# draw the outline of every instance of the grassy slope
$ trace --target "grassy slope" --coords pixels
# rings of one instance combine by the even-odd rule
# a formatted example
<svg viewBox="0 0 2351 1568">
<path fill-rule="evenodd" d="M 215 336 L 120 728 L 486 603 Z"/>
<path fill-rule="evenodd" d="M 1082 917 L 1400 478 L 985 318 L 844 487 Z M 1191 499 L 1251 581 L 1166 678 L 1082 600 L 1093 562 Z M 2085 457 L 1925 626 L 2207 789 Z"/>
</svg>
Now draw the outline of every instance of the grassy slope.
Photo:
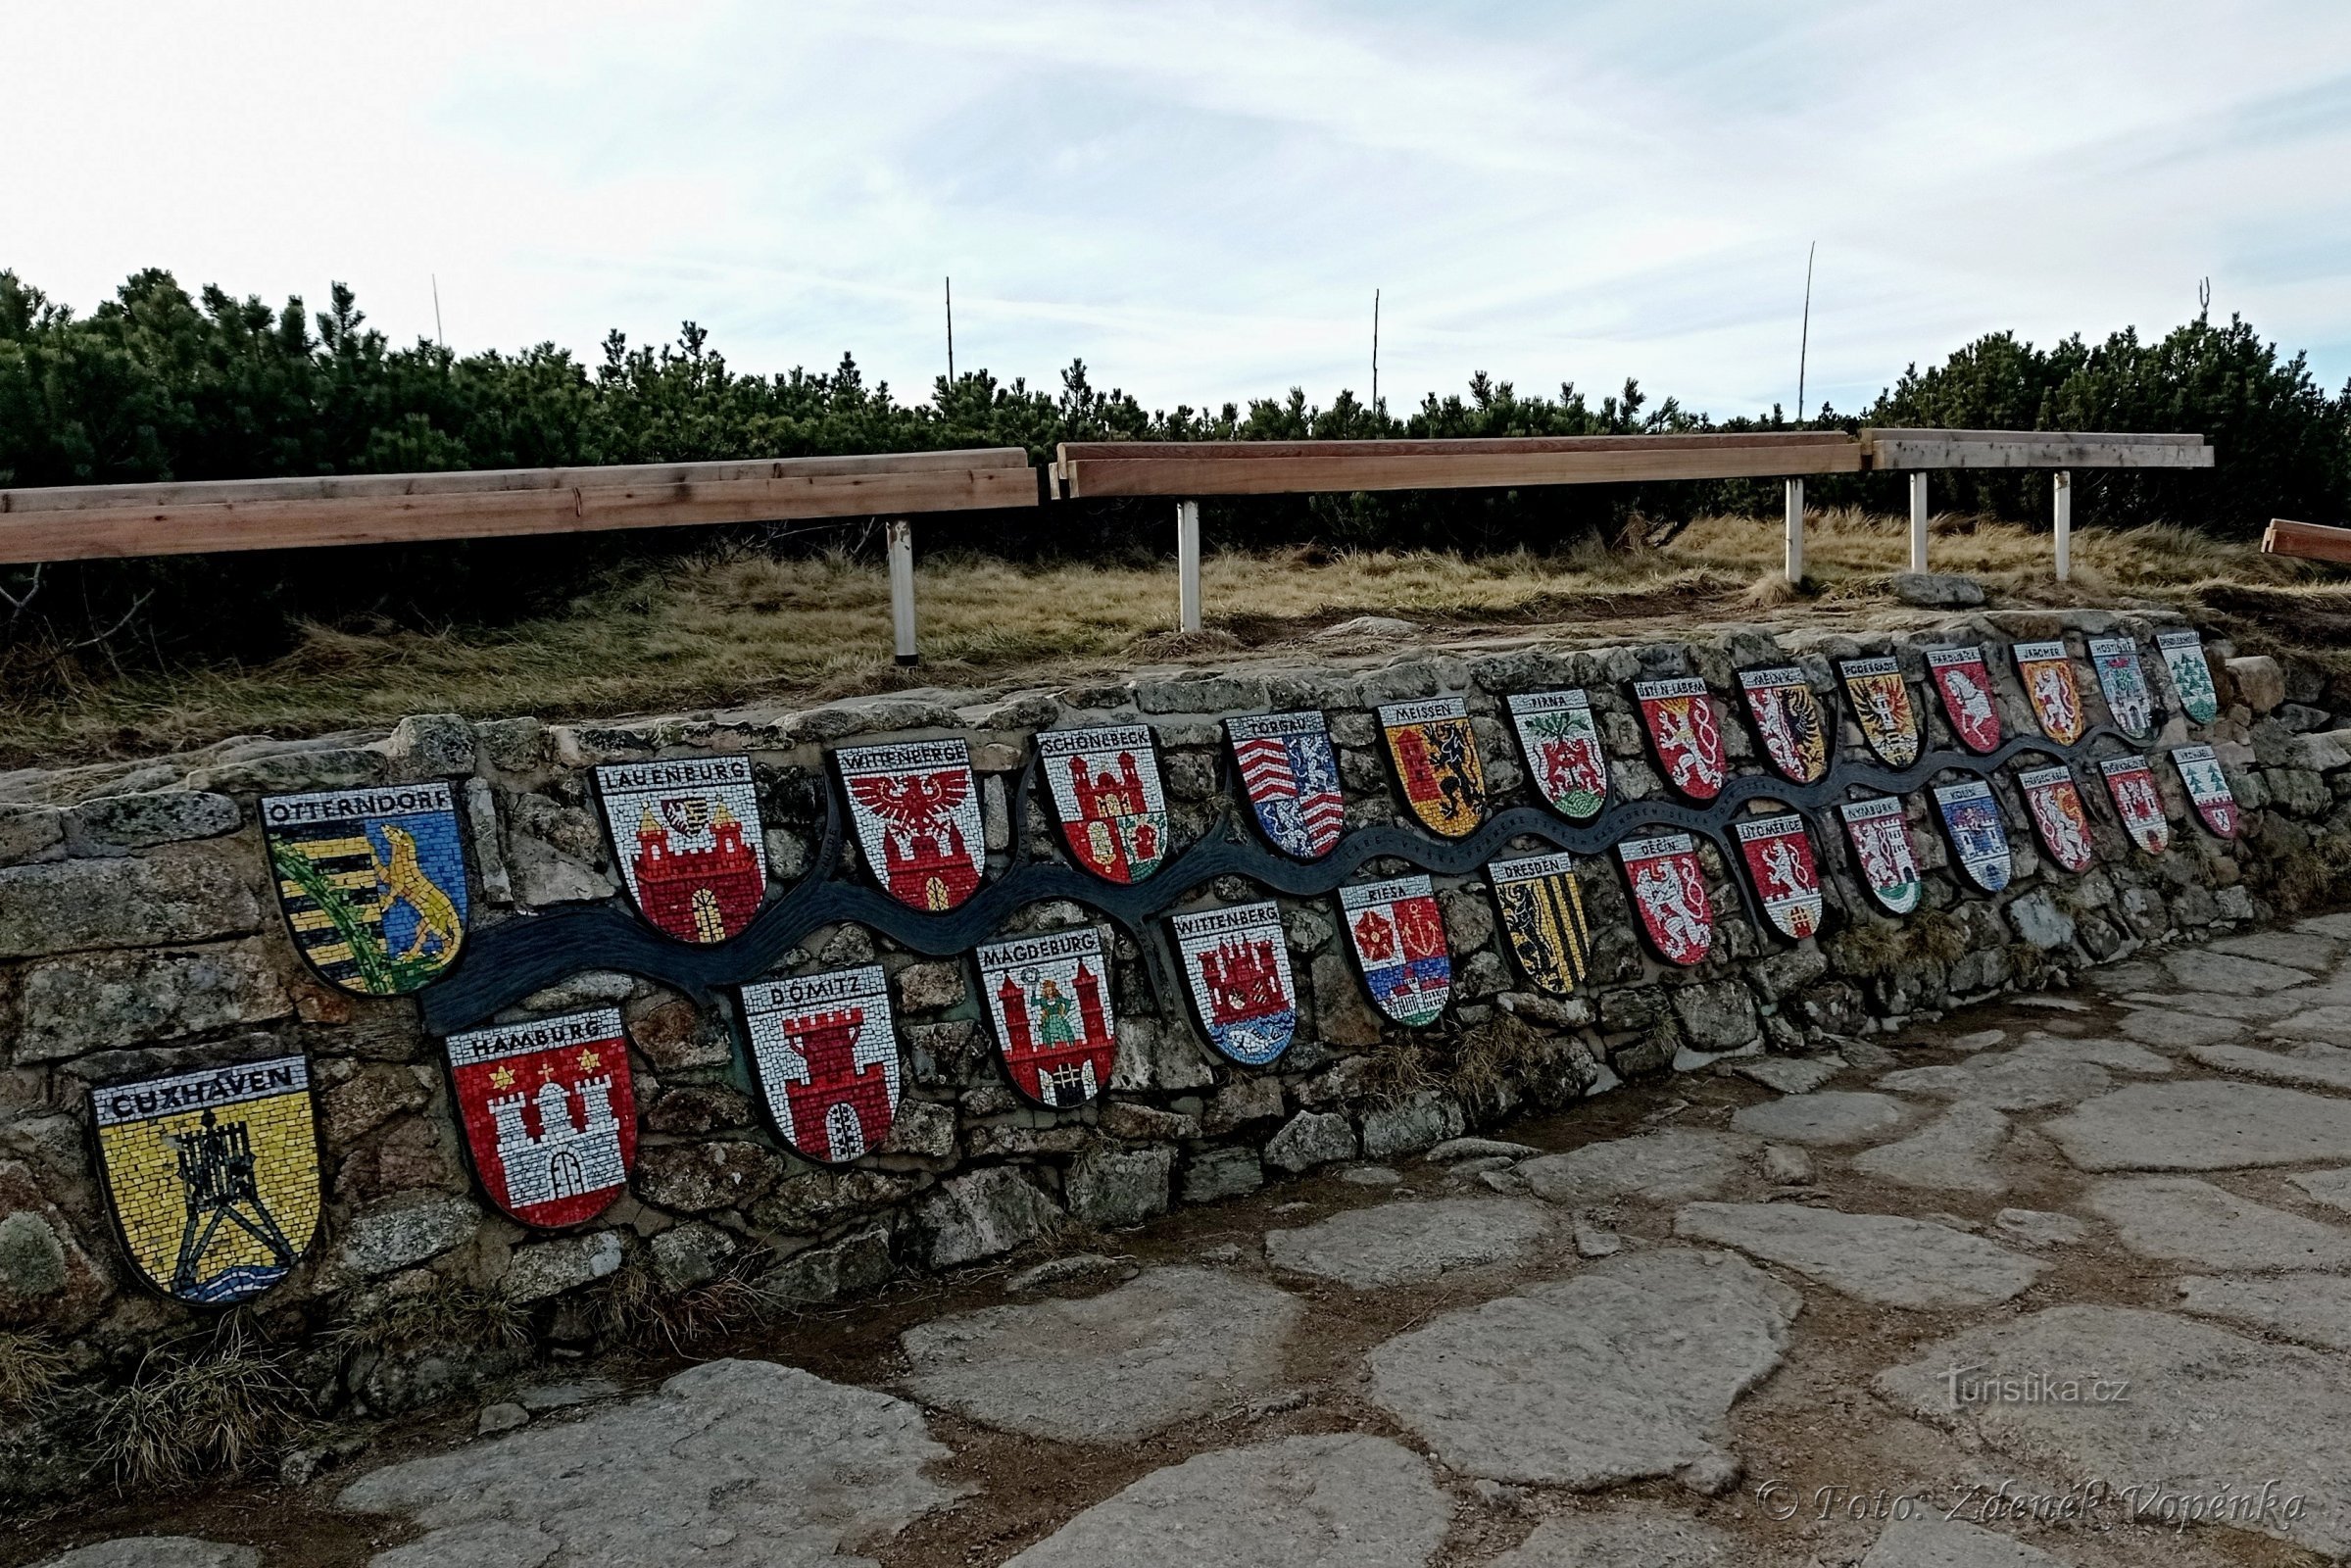
<svg viewBox="0 0 2351 1568">
<path fill-rule="evenodd" d="M 1048 679 L 1122 661 L 1277 645 L 1356 613 L 1400 614 L 1432 625 L 1554 627 L 1565 634 L 1665 636 L 1673 625 L 1783 618 L 1858 623 L 1887 604 L 1879 580 L 1906 564 L 1906 522 L 1832 513 L 1808 528 L 1808 592 L 1794 597 L 1779 582 L 1780 525 L 1749 517 L 1703 518 L 1663 549 L 1609 550 L 1592 543 L 1556 556 L 1213 555 L 1203 566 L 1209 633 L 1176 639 L 1173 566 L 1073 565 L 1024 568 L 987 560 L 933 558 L 917 573 L 923 667 L 910 675 L 890 662 L 887 583 L 876 565 L 850 560 L 713 557 L 611 584 L 564 614 L 492 631 L 367 634 L 314 627 L 296 653 L 268 665 L 78 680 L 64 700 L 0 700 L 0 764 L 147 754 L 248 732 L 288 736 L 392 723 L 405 713 L 614 715 L 872 691 L 899 685 Z M 2351 646 L 2351 589 L 2342 576 L 2173 528 L 2078 534 L 2075 582 L 2065 591 L 2051 581 L 2049 539 L 2014 525 L 1937 518 L 1933 565 L 1979 576 L 1999 608 L 2154 600 L 2199 610 L 2236 634 L 2322 649 Z"/>
</svg>

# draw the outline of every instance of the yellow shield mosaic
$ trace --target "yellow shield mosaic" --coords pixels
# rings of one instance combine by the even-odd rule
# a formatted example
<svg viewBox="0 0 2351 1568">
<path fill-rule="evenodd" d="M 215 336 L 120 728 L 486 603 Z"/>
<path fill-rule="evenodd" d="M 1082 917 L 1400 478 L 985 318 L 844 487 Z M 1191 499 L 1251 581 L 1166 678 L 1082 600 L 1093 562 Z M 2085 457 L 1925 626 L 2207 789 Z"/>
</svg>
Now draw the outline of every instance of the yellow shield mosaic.
<svg viewBox="0 0 2351 1568">
<path fill-rule="evenodd" d="M 169 1296 L 199 1304 L 229 1305 L 265 1293 L 294 1267 L 316 1232 L 322 1204 L 319 1166 L 307 1059 L 298 1054 L 99 1087 L 92 1091 L 93 1116 L 105 1188 L 125 1251 L 145 1282 Z"/>
</svg>

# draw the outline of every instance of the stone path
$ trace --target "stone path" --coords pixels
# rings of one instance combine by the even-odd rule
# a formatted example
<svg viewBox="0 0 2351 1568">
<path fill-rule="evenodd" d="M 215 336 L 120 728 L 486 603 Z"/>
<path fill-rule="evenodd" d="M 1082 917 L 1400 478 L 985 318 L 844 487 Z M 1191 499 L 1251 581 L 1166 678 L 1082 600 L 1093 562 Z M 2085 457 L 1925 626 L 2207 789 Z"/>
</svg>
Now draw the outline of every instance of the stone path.
<svg viewBox="0 0 2351 1568">
<path fill-rule="evenodd" d="M 1808 1057 L 1739 1057 L 1373 1164 L 1337 1164 L 1102 1241 L 1096 1254 L 1012 1260 L 776 1328 L 722 1358 L 658 1379 L 627 1363 L 536 1372 L 541 1387 L 486 1391 L 501 1436 L 474 1437 L 478 1408 L 451 1413 L 435 1440 L 374 1453 L 296 1490 L 234 1492 L 145 1515 L 101 1513 L 5 1560 L 62 1568 L 566 1568 L 657 1562 L 890 1568 L 2242 1568 L 2351 1558 L 2351 915 L 2188 951 L 2137 956 L 2076 993 L 2028 998 Z"/>
</svg>

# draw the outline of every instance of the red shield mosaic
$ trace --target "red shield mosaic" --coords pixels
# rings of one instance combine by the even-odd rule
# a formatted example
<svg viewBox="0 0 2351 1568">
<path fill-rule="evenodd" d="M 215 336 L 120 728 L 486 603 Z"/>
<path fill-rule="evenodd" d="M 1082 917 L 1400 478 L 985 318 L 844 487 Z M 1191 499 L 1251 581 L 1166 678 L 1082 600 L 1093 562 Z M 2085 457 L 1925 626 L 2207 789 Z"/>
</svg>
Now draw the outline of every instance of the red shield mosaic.
<svg viewBox="0 0 2351 1568">
<path fill-rule="evenodd" d="M 1860 879 L 1875 902 L 1889 914 L 1906 914 L 1918 907 L 1923 890 L 1923 881 L 1908 831 L 1904 803 L 1897 797 L 1873 797 L 1840 805 L 1839 808 Z"/>
<path fill-rule="evenodd" d="M 596 769 L 597 787 L 617 861 L 632 901 L 651 925 L 678 941 L 709 945 L 737 936 L 759 911 L 765 891 L 766 865 L 757 791 L 748 757 L 721 757 L 602 765 Z"/>
<path fill-rule="evenodd" d="M 1036 737 L 1039 757 L 1060 818 L 1064 837 L 1077 862 L 1093 873 L 1114 883 L 1131 884 L 1146 879 L 1160 866 L 1168 849 L 1168 817 L 1152 733 L 1147 725 L 1041 732 Z"/>
<path fill-rule="evenodd" d="M 879 885 L 901 903 L 916 910 L 942 911 L 957 907 L 979 889 L 985 853 L 985 829 L 967 744 L 959 738 L 842 749 L 834 753 L 863 855 Z"/>
<path fill-rule="evenodd" d="M 2131 755 L 2103 760 L 2099 765 L 2115 808 L 2131 838 L 2142 852 L 2157 857 L 2169 849 L 2169 822 L 2152 769 L 2144 756 Z"/>
<path fill-rule="evenodd" d="M 1690 676 L 1633 683 L 1636 702 L 1664 778 L 1677 792 L 1693 801 L 1710 801 L 1720 793 L 1727 775 L 1720 724 L 1703 681 Z"/>
<path fill-rule="evenodd" d="M 1886 656 L 1843 661 L 1839 667 L 1857 725 L 1871 750 L 1891 768 L 1906 768 L 1918 759 L 1921 745 L 1920 725 L 1897 661 Z"/>
<path fill-rule="evenodd" d="M 2082 702 L 2073 667 L 2062 640 L 2013 644 L 2019 675 L 2038 724 L 2048 738 L 2062 745 L 2072 745 L 2082 737 L 2084 725 Z"/>
<path fill-rule="evenodd" d="M 1550 808 L 1572 820 L 1585 820 L 1596 815 L 1606 803 L 1608 788 L 1607 760 L 1587 692 L 1574 689 L 1509 696 L 1508 704 L 1535 784 Z"/>
<path fill-rule="evenodd" d="M 1243 787 L 1261 831 L 1276 850 L 1302 860 L 1319 859 L 1336 848 L 1345 826 L 1345 808 L 1337 760 L 1323 713 L 1314 710 L 1229 718 L 1225 722 Z"/>
<path fill-rule="evenodd" d="M 1100 929 L 1087 927 L 985 944 L 977 952 L 982 988 L 1008 1074 L 1017 1091 L 1032 1102 L 1051 1107 L 1072 1106 L 1093 1099 L 1108 1084 L 1117 1049 L 1107 954 Z"/>
<path fill-rule="evenodd" d="M 1785 777 L 1796 783 L 1814 783 L 1827 775 L 1830 762 L 1829 720 L 1803 670 L 1795 665 L 1740 671 L 1739 679 L 1749 712 L 1772 766 Z"/>
<path fill-rule="evenodd" d="M 1423 824 L 1442 836 L 1458 839 L 1476 830 L 1485 813 L 1486 784 L 1474 733 L 1462 698 L 1450 697 L 1380 707 L 1379 718 L 1394 766 L 1408 806 Z"/>
<path fill-rule="evenodd" d="M 878 1147 L 889 1134 L 901 1096 L 901 1063 L 886 974 L 878 964 L 748 984 L 741 991 L 750 1054 L 771 1119 L 783 1141 L 804 1157 L 825 1164 L 845 1163 Z"/>
<path fill-rule="evenodd" d="M 1989 754 L 2001 746 L 2002 732 L 1991 676 L 1983 651 L 1980 647 L 1927 649 L 1924 658 L 1952 730 L 1962 746 L 1979 755 Z"/>
<path fill-rule="evenodd" d="M 2201 745 L 2175 748 L 2171 755 L 2189 799 L 2205 827 L 2220 839 L 2235 838 L 2239 817 L 2231 789 L 2213 746 Z"/>
<path fill-rule="evenodd" d="M 475 1172 L 487 1197 L 499 1209 L 524 1225 L 545 1229 L 575 1225 L 600 1213 L 623 1191 L 636 1150 L 636 1116 L 625 1036 L 617 1009 L 595 1009 L 453 1035 L 446 1044 L 458 1111 Z"/>
<path fill-rule="evenodd" d="M 1232 1060 L 1253 1067 L 1274 1062 L 1291 1045 L 1297 1020 L 1296 993 L 1279 905 L 1269 901 L 1171 915 L 1169 921 L 1198 1017 L 1217 1050 Z"/>
<path fill-rule="evenodd" d="M 2075 777 L 2068 766 L 2061 764 L 2019 771 L 2016 776 L 2042 850 L 2064 869 L 2078 874 L 2085 871 L 2095 862 L 2096 853 L 2087 817 Z"/>
<path fill-rule="evenodd" d="M 1398 1023 L 1416 1027 L 1434 1022 L 1443 1012 L 1449 998 L 1451 971 L 1448 945 L 1429 876 L 1413 875 L 1377 883 L 1346 886 L 1340 889 L 1344 922 L 1369 991 L 1380 1010 Z"/>
<path fill-rule="evenodd" d="M 1688 833 L 1672 833 L 1619 842 L 1617 850 L 1644 936 L 1662 960 L 1681 965 L 1693 965 L 1703 960 L 1712 949 L 1713 916 L 1693 840 Z"/>
<path fill-rule="evenodd" d="M 1768 920 L 1779 933 L 1794 941 L 1814 935 L 1820 928 L 1825 906 L 1815 855 L 1802 816 L 1793 812 L 1739 820 L 1734 826 L 1747 873 Z"/>
</svg>

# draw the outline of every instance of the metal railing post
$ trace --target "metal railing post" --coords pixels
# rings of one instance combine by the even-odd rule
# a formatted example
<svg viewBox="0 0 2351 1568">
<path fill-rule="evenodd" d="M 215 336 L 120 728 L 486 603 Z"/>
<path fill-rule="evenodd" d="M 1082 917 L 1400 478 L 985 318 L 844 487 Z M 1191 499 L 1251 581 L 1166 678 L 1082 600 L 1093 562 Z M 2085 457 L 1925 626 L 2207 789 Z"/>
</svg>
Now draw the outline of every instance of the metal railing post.
<svg viewBox="0 0 2351 1568">
<path fill-rule="evenodd" d="M 1791 587 L 1800 586 L 1804 575 L 1804 480 L 1800 477 L 1788 477 L 1786 482 L 1786 579 Z"/>
<path fill-rule="evenodd" d="M 913 563 L 910 521 L 901 518 L 886 522 L 886 540 L 891 600 L 895 660 L 899 665 L 913 665 L 919 662 L 916 640 Z"/>
<path fill-rule="evenodd" d="M 1923 574 L 1928 571 L 1929 475 L 1922 469 L 1909 474 L 1910 525 L 1910 556 L 1909 570 Z"/>
<path fill-rule="evenodd" d="M 1200 530 L 1199 505 L 1194 499 L 1178 502 L 1177 530 L 1177 549 L 1179 579 L 1179 629 L 1184 632 L 1199 632 L 1202 627 L 1200 562 Z"/>
<path fill-rule="evenodd" d="M 2070 582 L 2072 560 L 2072 484 L 2070 470 L 2056 470 L 2053 475 L 2053 523 L 2056 581 Z"/>
</svg>

